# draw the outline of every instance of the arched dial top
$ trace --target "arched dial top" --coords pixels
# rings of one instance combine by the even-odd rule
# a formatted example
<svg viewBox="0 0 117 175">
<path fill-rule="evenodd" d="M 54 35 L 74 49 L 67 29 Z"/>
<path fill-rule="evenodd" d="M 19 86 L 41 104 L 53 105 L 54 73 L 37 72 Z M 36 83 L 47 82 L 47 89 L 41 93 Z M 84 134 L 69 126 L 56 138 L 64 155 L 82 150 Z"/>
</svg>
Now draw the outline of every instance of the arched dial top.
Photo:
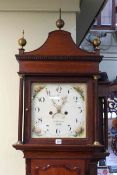
<svg viewBox="0 0 117 175">
<path fill-rule="evenodd" d="M 86 83 L 32 83 L 31 92 L 32 99 L 31 104 L 31 137 L 34 138 L 86 138 L 86 118 L 87 96 L 87 87 Z"/>
</svg>

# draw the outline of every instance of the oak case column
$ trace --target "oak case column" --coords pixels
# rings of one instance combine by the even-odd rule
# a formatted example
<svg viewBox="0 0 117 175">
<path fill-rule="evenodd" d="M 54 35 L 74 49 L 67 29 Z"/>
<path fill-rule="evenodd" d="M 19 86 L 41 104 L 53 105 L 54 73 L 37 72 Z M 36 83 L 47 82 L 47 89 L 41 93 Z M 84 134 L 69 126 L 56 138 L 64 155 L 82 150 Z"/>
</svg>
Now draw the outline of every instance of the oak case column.
<svg viewBox="0 0 117 175">
<path fill-rule="evenodd" d="M 23 117 L 23 77 L 21 74 L 20 76 L 19 91 L 19 112 L 18 127 L 18 140 L 17 144 L 21 144 L 22 142 L 22 131 Z"/>
<path fill-rule="evenodd" d="M 94 81 L 93 79 L 94 83 L 94 119 L 95 133 L 95 138 L 94 145 L 100 145 L 99 138 L 99 113 L 98 109 L 99 111 L 98 107 L 99 103 L 98 105 L 98 83 L 99 75 L 94 75 L 93 77 Z"/>
<path fill-rule="evenodd" d="M 32 175 L 31 170 L 31 159 L 30 158 L 26 158 L 25 161 L 26 171 L 26 175 Z"/>
<path fill-rule="evenodd" d="M 97 161 L 92 161 L 94 162 L 89 163 L 89 175 L 97 175 Z"/>
</svg>

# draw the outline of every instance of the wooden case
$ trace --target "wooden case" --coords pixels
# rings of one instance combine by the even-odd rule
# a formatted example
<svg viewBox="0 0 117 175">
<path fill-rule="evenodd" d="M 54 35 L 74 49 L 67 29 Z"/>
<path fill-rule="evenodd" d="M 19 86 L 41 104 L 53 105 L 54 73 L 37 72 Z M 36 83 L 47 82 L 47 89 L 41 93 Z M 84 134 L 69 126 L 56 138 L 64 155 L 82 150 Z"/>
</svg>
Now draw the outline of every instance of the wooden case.
<svg viewBox="0 0 117 175">
<path fill-rule="evenodd" d="M 30 52 L 25 52 L 24 49 L 20 49 L 19 53 L 16 57 L 19 63 L 20 86 L 19 95 L 19 112 L 18 135 L 18 140 L 17 144 L 12 145 L 18 150 L 23 151 L 26 162 L 26 175 L 60 175 L 58 174 L 65 175 L 97 175 L 97 162 L 101 159 L 105 158 L 107 154 L 105 151 L 105 147 L 99 141 L 99 129 L 100 131 L 98 112 L 98 85 L 99 67 L 99 63 L 102 57 L 96 53 L 90 53 L 82 50 L 76 46 L 71 37 L 71 33 L 61 30 L 57 30 L 50 33 L 47 40 L 42 47 Z M 69 138 L 62 138 L 62 144 L 56 144 L 55 139 L 57 138 L 45 138 L 31 139 L 30 133 L 31 127 L 31 83 L 36 81 L 45 82 L 68 82 L 66 83 L 75 82 L 83 82 L 87 83 L 88 88 L 87 97 L 87 108 L 86 131 L 87 131 L 86 138 L 81 139 Z"/>
</svg>

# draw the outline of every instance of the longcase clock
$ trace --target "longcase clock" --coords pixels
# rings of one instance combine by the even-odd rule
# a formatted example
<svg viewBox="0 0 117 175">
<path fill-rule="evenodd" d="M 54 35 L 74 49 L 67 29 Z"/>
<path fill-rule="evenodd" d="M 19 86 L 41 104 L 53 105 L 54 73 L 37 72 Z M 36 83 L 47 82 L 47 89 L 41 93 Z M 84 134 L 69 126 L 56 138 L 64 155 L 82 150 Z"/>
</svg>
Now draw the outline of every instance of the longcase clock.
<svg viewBox="0 0 117 175">
<path fill-rule="evenodd" d="M 48 39 L 46 41 L 40 48 L 26 53 L 23 47 L 26 42 L 24 38 L 18 41 L 22 47 L 16 57 L 19 64 L 20 87 L 19 94 L 19 112 L 18 135 L 18 142 L 12 146 L 18 150 L 23 151 L 26 162 L 26 175 L 89 175 L 97 175 L 97 162 L 101 159 L 105 158 L 106 155 L 104 147 L 99 141 L 99 130 L 98 107 L 98 89 L 99 63 L 102 57 L 95 53 L 87 52 L 78 48 L 73 41 L 69 32 L 62 30 L 60 30 L 64 22 L 60 19 L 56 22 L 59 29 L 49 33 Z"/>
</svg>

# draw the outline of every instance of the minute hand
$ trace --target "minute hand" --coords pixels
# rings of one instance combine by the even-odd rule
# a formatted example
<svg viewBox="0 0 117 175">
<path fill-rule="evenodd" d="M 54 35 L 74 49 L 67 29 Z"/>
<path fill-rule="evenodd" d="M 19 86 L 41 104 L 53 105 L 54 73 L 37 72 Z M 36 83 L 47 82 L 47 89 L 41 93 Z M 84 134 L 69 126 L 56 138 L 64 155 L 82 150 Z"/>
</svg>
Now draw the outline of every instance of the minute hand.
<svg viewBox="0 0 117 175">
<path fill-rule="evenodd" d="M 57 113 L 61 113 L 61 110 L 64 105 L 65 104 L 67 100 L 67 96 L 61 98 L 62 102 L 62 104 L 61 105 L 57 105 L 53 99 L 52 101 L 57 110 Z"/>
</svg>

